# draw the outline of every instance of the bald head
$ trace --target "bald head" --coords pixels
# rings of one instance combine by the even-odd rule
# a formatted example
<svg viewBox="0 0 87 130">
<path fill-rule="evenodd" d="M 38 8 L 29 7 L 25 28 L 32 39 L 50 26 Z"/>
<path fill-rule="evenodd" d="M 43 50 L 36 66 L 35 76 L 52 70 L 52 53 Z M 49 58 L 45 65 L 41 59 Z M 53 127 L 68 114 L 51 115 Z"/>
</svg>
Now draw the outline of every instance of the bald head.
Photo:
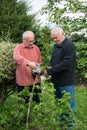
<svg viewBox="0 0 87 130">
<path fill-rule="evenodd" d="M 23 36 L 23 39 L 29 37 L 34 37 L 34 33 L 31 31 L 27 31 L 25 32 L 24 32 L 22 36 Z"/>
</svg>

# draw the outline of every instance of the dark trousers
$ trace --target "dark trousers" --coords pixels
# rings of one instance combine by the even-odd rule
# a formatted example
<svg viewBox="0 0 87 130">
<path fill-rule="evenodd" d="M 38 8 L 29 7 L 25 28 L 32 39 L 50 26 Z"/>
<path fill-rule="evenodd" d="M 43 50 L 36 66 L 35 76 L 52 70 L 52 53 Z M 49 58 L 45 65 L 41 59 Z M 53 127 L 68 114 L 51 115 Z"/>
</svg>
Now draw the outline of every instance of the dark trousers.
<svg viewBox="0 0 87 130">
<path fill-rule="evenodd" d="M 41 93 L 41 89 L 36 87 L 35 88 L 33 94 L 33 101 L 34 101 L 38 103 L 40 102 L 39 95 Z M 17 91 L 18 93 L 22 92 L 25 87 L 23 86 L 17 85 Z M 24 95 L 26 96 L 21 96 L 25 99 L 25 103 L 28 103 L 29 102 L 29 98 L 31 97 Z M 31 94 L 33 86 L 33 85 L 29 86 L 28 85 L 28 89 Z M 41 83 L 37 84 L 34 86 L 39 85 L 41 85 L 39 84 Z"/>
</svg>

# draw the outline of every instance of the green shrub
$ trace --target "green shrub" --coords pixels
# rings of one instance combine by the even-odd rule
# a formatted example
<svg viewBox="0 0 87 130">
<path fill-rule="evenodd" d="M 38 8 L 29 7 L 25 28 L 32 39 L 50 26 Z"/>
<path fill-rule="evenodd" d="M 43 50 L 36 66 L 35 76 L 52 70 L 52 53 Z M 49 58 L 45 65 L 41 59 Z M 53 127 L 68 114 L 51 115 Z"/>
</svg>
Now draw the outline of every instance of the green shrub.
<svg viewBox="0 0 87 130">
<path fill-rule="evenodd" d="M 60 130 L 62 125 L 62 130 L 67 130 L 67 128 L 66 124 L 61 124 L 60 119 L 59 121 L 59 116 L 61 113 L 66 111 L 66 113 L 68 109 L 70 112 L 71 117 L 72 117 L 72 113 L 69 106 L 69 102 L 70 98 L 68 94 L 66 93 L 63 98 L 63 99 L 55 101 L 53 85 L 47 82 L 45 82 L 39 87 L 41 87 L 43 92 L 40 95 L 40 100 L 41 100 L 39 104 L 37 104 L 34 102 L 33 101 L 31 102 L 29 111 L 30 111 L 28 123 L 28 128 L 26 128 L 26 118 L 28 110 L 28 104 L 25 104 L 24 100 L 20 97 L 18 97 L 17 93 L 11 94 L 4 103 L 4 104 L 0 106 L 0 130 Z M 76 116 L 76 124 L 74 129 L 72 130 L 87 130 L 87 110 L 86 100 L 87 102 L 87 89 L 84 87 L 77 87 L 75 88 L 76 92 L 77 111 Z M 80 97 L 82 98 L 79 98 Z"/>
<path fill-rule="evenodd" d="M 14 79 L 14 74 L 15 66 L 15 62 L 13 60 L 13 49 L 15 46 L 15 44 L 3 42 L 4 43 L 0 43 L 0 83 L 4 81 L 5 80 L 10 80 Z"/>
<path fill-rule="evenodd" d="M 67 129 L 66 121 L 69 119 L 72 119 L 72 112 L 70 108 L 70 103 L 69 105 L 70 97 L 68 93 L 66 93 L 63 98 L 64 99 L 56 100 L 55 101 L 54 93 L 54 89 L 52 84 L 46 81 L 40 86 L 37 87 L 41 87 L 42 91 L 43 92 L 39 95 L 40 97 L 40 103 L 38 103 L 38 104 L 32 101 L 30 103 L 30 108 L 29 105 L 24 103 L 24 100 L 20 97 L 17 96 L 17 93 L 15 93 L 9 96 L 2 106 L 0 108 L 0 116 L 1 126 L 2 130 L 60 130 L 61 128 L 61 126 L 64 130 L 68 130 Z M 61 122 L 59 116 L 63 113 L 67 113 L 68 110 L 70 115 L 70 117 L 65 118 L 65 120 L 64 124 L 61 125 Z M 28 118 L 28 127 L 26 127 L 26 118 L 28 114 L 27 112 L 30 112 Z M 27 93 L 26 91 L 25 95 Z M 31 95 L 30 92 L 29 95 Z"/>
<path fill-rule="evenodd" d="M 77 54 L 76 68 L 76 77 L 77 75 L 76 79 L 77 83 L 86 84 L 87 84 L 87 44 L 83 43 L 78 43 L 80 42 L 76 43 L 77 51 L 76 55 Z"/>
<path fill-rule="evenodd" d="M 5 100 L 7 96 L 8 96 L 11 91 L 13 91 L 14 87 L 15 77 L 15 66 L 16 68 L 15 64 L 16 65 L 13 59 L 13 50 L 15 46 L 15 44 L 10 43 L 6 42 L 8 43 L 4 42 L 1 42 L 0 45 L 0 102 L 4 102 L 2 101 Z"/>
</svg>

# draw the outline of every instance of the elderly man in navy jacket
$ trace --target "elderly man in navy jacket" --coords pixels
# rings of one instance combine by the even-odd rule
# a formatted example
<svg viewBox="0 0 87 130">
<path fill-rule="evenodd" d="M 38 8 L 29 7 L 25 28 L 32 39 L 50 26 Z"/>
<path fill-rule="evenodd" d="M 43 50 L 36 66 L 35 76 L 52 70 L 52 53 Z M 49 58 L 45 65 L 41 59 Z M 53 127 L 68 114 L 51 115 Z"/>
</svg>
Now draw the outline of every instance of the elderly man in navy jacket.
<svg viewBox="0 0 87 130">
<path fill-rule="evenodd" d="M 44 75 L 47 76 L 47 75 L 51 75 L 51 79 L 54 85 L 55 91 L 56 89 L 55 94 L 55 96 L 58 100 L 58 98 L 62 98 L 63 94 L 63 91 L 67 92 L 71 95 L 71 99 L 70 104 L 71 108 L 75 113 L 76 109 L 75 93 L 74 89 L 75 77 L 75 70 L 76 54 L 76 49 L 74 44 L 66 37 L 62 28 L 60 27 L 55 27 L 51 32 L 51 36 L 55 43 L 52 51 L 52 54 L 48 69 L 44 71 Z"/>
</svg>

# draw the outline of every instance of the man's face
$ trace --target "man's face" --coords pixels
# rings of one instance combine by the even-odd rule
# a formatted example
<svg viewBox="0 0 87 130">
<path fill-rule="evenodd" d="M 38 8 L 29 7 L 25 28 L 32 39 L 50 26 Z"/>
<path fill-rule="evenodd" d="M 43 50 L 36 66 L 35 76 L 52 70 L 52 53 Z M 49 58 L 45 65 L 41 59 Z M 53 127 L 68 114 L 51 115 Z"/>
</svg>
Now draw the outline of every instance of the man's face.
<svg viewBox="0 0 87 130">
<path fill-rule="evenodd" d="M 51 33 L 51 36 L 55 43 L 60 44 L 61 44 L 62 34 L 58 33 Z"/>
<path fill-rule="evenodd" d="M 34 39 L 34 35 L 29 35 L 31 36 L 27 36 L 27 37 L 23 39 L 23 42 L 26 47 L 31 48 L 33 47 L 33 43 L 35 42 Z"/>
</svg>

